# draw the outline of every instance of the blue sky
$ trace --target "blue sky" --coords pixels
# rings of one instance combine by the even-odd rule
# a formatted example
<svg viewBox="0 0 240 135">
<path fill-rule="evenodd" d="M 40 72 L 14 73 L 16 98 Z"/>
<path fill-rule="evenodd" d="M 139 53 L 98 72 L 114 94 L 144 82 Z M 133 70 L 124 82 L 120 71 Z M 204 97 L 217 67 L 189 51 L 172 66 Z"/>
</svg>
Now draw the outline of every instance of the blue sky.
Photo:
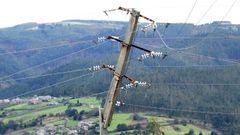
<svg viewBox="0 0 240 135">
<path fill-rule="evenodd" d="M 111 13 L 108 17 L 101 11 L 116 8 L 122 6 L 130 8 L 134 8 L 138 10 L 143 14 L 159 22 L 185 22 L 186 19 L 195 1 L 196 0 L 2 0 L 0 3 L 0 27 L 7 27 L 22 23 L 33 22 L 43 23 L 50 22 L 57 22 L 62 20 L 71 19 L 79 19 L 106 20 L 113 20 L 128 21 L 128 16 L 124 13 L 119 11 Z M 235 0 L 217 0 L 213 7 L 198 24 L 207 23 L 217 20 L 222 20 L 222 19 Z M 190 23 L 194 23 L 196 24 L 204 13 L 215 0 L 198 0 L 194 9 L 188 21 Z M 224 20 L 231 21 L 236 24 L 240 24 L 240 19 L 239 15 L 240 11 L 240 3 L 238 0 L 228 15 Z"/>
</svg>

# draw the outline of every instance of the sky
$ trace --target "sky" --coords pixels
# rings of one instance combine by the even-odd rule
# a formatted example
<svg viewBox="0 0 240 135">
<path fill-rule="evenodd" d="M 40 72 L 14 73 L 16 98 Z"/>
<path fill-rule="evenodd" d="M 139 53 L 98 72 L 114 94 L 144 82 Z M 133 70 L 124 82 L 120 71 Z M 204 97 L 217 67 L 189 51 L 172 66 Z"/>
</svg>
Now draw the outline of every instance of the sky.
<svg viewBox="0 0 240 135">
<path fill-rule="evenodd" d="M 107 16 L 102 12 L 105 10 L 119 8 L 117 7 L 122 6 L 128 8 L 134 8 L 139 11 L 144 15 L 157 21 L 158 22 L 167 22 L 174 23 L 185 22 L 188 15 L 194 4 L 195 0 L 0 0 L 0 28 L 13 26 L 19 24 L 31 22 L 43 23 L 54 22 L 58 22 L 64 20 L 72 19 L 93 20 L 107 20 L 128 21 L 129 17 L 124 12 L 118 11 L 109 13 L 109 16 Z M 224 17 L 235 0 L 202 0 L 198 0 L 193 11 L 187 22 L 197 24 L 209 23 L 215 21 L 230 21 L 235 24 L 240 24 L 240 19 L 239 15 L 240 11 L 240 0 L 235 3 L 232 9 L 226 17 Z M 209 12 L 207 12 L 206 16 L 200 20 L 209 7 L 214 1 L 216 2 Z"/>
</svg>

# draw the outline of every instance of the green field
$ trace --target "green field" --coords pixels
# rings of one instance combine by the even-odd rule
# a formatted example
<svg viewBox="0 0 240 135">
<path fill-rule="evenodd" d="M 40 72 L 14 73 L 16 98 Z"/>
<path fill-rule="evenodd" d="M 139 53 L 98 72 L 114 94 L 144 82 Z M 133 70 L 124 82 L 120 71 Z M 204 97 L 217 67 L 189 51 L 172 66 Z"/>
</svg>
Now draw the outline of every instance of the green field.
<svg viewBox="0 0 240 135">
<path fill-rule="evenodd" d="M 46 102 L 42 102 L 37 104 L 31 105 L 26 103 L 10 106 L 3 109 L 5 110 L 9 110 L 7 111 L 12 110 L 18 110 L 19 109 L 24 110 L 25 109 L 27 110 L 30 109 L 28 110 L 33 109 L 38 109 L 38 108 L 47 106 L 48 103 Z"/>
<path fill-rule="evenodd" d="M 7 122 L 10 120 L 26 122 L 34 119 L 39 116 L 44 115 L 55 114 L 60 113 L 64 113 L 68 106 L 66 105 L 61 104 L 61 103 L 56 106 L 47 106 L 48 102 L 44 102 L 37 104 L 33 105 L 25 103 L 23 104 L 13 105 L 2 109 L 4 111 L 8 112 L 9 116 L 4 118 L 2 122 Z M 168 125 L 175 119 L 171 118 L 154 116 L 150 114 L 144 113 L 139 113 L 139 116 L 146 118 L 149 121 L 153 120 L 153 119 L 161 125 L 166 125 L 161 127 L 161 128 L 165 133 L 165 135 L 183 135 L 188 132 L 189 132 L 190 128 L 194 130 L 195 135 L 198 135 L 200 131 L 205 135 L 209 135 L 211 131 L 207 129 L 204 129 L 196 125 L 192 124 L 188 124 L 184 126 L 180 124 L 174 125 Z M 86 98 L 74 98 L 74 99 L 67 97 L 68 98 L 65 97 L 64 99 L 68 101 L 71 104 L 75 104 L 78 102 L 84 104 L 81 106 L 77 106 L 71 107 L 78 110 L 78 112 L 82 111 L 83 110 L 86 112 L 93 110 L 89 107 L 93 105 L 95 109 L 96 108 L 100 105 L 100 101 L 95 98 L 96 97 Z M 118 124 L 124 124 L 129 125 L 132 121 L 132 119 L 133 113 L 115 113 L 112 120 L 111 125 L 109 128 L 109 130 L 113 135 L 116 130 Z M 64 121 L 64 117 L 50 117 L 52 118 L 47 118 L 44 122 L 44 124 L 52 124 L 57 125 L 64 124 L 65 120 Z M 79 121 L 72 120 L 72 118 L 68 118 L 70 119 L 67 122 L 67 127 L 73 127 L 78 125 Z M 92 118 L 95 122 L 99 121 L 99 117 L 94 117 L 96 118 Z M 57 98 L 53 101 L 62 101 L 63 98 Z M 27 130 L 33 130 L 34 128 L 35 127 L 26 129 Z"/>
<path fill-rule="evenodd" d="M 184 134 L 189 132 L 190 129 L 194 130 L 194 134 L 197 135 L 198 135 L 200 131 L 204 134 L 202 135 L 210 135 L 211 131 L 212 130 L 203 129 L 199 127 L 196 125 L 191 124 L 187 124 L 186 126 L 181 125 L 183 124 L 179 124 L 168 126 L 162 126 L 161 128 L 161 125 L 170 124 L 169 121 L 173 121 L 175 119 L 164 117 L 151 116 L 144 113 L 140 113 L 139 115 L 146 118 L 147 118 L 150 122 L 152 118 L 153 119 L 160 124 L 159 124 L 162 131 L 164 131 L 165 135 L 184 135 Z M 118 124 L 125 124 L 129 125 L 131 121 L 131 119 L 133 115 L 132 113 L 124 113 L 122 114 L 114 114 L 113 116 L 113 120 L 110 127 L 109 126 L 109 131 L 115 131 Z M 178 130 L 175 129 L 177 128 Z M 112 134 L 114 134 L 113 132 Z"/>
<path fill-rule="evenodd" d="M 116 128 L 118 124 L 129 124 L 131 122 L 130 118 L 132 114 L 126 113 L 122 113 L 124 114 L 114 114 L 113 117 L 111 124 L 110 128 L 109 126 L 109 131 L 114 131 Z"/>
<path fill-rule="evenodd" d="M 19 116 L 14 117 L 10 117 L 4 118 L 5 119 L 2 121 L 7 122 L 10 120 L 12 120 L 17 121 L 22 120 L 23 122 L 31 120 L 39 116 L 43 115 L 47 114 L 45 115 L 60 113 L 64 112 L 67 108 L 67 106 L 59 106 L 55 107 L 51 107 L 43 110 L 37 111 L 29 111 L 29 112 Z"/>
<path fill-rule="evenodd" d="M 55 114 L 60 113 L 64 113 L 67 108 L 68 107 L 61 104 L 60 104 L 56 106 L 47 106 L 48 102 L 40 102 L 42 103 L 34 104 L 35 105 L 25 103 L 21 104 L 14 105 L 4 108 L 4 111 L 8 112 L 9 116 L 3 119 L 3 122 L 7 122 L 10 120 L 19 121 L 21 121 L 25 122 L 33 119 L 39 116 L 44 115 Z M 94 97 L 90 97 L 92 98 L 80 98 L 70 99 L 69 102 L 72 103 L 77 103 L 78 100 L 80 103 L 84 103 L 84 105 L 82 106 L 76 107 L 72 107 L 78 110 L 79 112 L 83 110 L 85 111 L 89 111 L 92 109 L 88 107 L 92 104 L 94 104 L 94 106 L 97 106 L 101 103 Z M 57 101 L 61 101 L 58 99 L 54 100 Z M 86 105 L 86 103 L 89 103 L 89 105 Z M 68 97 L 67 99 L 69 99 Z"/>
<path fill-rule="evenodd" d="M 88 104 L 91 104 L 100 105 L 100 101 L 95 98 L 97 97 L 89 97 L 87 98 L 80 98 L 70 99 L 69 102 L 72 103 L 77 103 L 78 100 L 80 103 Z"/>
</svg>

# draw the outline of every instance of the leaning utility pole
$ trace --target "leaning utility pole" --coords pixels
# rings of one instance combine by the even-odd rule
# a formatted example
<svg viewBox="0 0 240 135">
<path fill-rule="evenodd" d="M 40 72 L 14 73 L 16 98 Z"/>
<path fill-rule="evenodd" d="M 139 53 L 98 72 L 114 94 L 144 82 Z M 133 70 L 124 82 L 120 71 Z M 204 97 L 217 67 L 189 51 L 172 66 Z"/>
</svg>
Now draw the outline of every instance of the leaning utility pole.
<svg viewBox="0 0 240 135">
<path fill-rule="evenodd" d="M 135 35 L 136 27 L 137 29 L 138 19 L 140 15 L 140 12 L 133 9 L 132 8 L 130 16 L 131 15 L 128 26 L 128 29 L 124 40 L 122 43 L 121 49 L 116 68 L 109 90 L 105 103 L 103 110 L 100 110 L 100 115 L 101 119 L 100 124 L 100 135 L 107 135 L 107 129 L 111 122 L 113 113 L 113 107 L 116 101 L 117 97 L 119 93 L 119 89 L 121 84 L 122 78 L 124 74 L 125 69 L 131 47 Z M 121 8 L 120 6 L 121 10 L 129 11 L 129 9 Z"/>
<path fill-rule="evenodd" d="M 110 36 L 102 38 L 105 39 L 103 40 L 108 39 L 119 42 L 122 44 L 117 64 L 116 69 L 112 68 L 111 66 L 105 65 L 93 67 L 93 69 L 89 68 L 94 71 L 103 68 L 107 68 L 113 71 L 113 75 L 114 75 L 112 80 L 105 103 L 104 108 L 99 108 L 100 124 L 100 135 L 106 135 L 108 134 L 107 129 L 111 122 L 113 113 L 113 106 L 115 105 L 117 97 L 119 93 L 120 87 L 122 80 L 123 77 L 127 79 L 132 83 L 126 86 L 126 88 L 129 88 L 133 86 L 135 87 L 140 86 L 146 86 L 150 87 L 150 84 L 145 83 L 147 82 L 142 82 L 136 81 L 129 77 L 124 74 L 125 69 L 128 58 L 128 56 L 132 47 L 147 52 L 147 54 L 140 55 L 142 56 L 138 58 L 141 61 L 149 57 L 155 58 L 156 57 L 162 57 L 163 60 L 164 58 L 168 55 L 161 52 L 156 52 L 143 48 L 132 43 L 135 35 L 139 17 L 143 18 L 148 21 L 152 22 L 152 24 L 145 26 L 140 30 L 144 32 L 150 29 L 156 30 L 157 26 L 156 22 L 153 20 L 140 14 L 140 12 L 135 10 L 136 9 L 129 9 L 121 7 L 117 9 L 107 10 L 103 12 L 108 16 L 107 12 L 115 11 L 117 10 L 121 10 L 126 11 L 128 15 L 130 12 L 130 16 L 131 15 L 128 26 L 128 29 L 124 40 L 122 40 L 118 37 Z M 102 40 L 100 37 L 100 41 Z"/>
</svg>

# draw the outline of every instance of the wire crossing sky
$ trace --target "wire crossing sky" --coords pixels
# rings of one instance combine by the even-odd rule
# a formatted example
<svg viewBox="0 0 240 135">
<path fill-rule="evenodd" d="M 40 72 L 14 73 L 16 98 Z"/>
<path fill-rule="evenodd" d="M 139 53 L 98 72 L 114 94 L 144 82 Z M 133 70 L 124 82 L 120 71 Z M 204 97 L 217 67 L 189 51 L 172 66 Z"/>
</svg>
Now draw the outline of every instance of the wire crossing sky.
<svg viewBox="0 0 240 135">
<path fill-rule="evenodd" d="M 129 8 L 134 8 L 140 11 L 144 15 L 154 19 L 159 22 L 168 22 L 172 23 L 179 22 L 184 23 L 192 7 L 193 0 L 150 0 L 146 1 L 138 0 L 89 0 L 85 1 L 75 0 L 4 0 L 0 2 L 0 28 L 4 27 L 8 27 L 23 23 L 32 22 L 43 23 L 52 22 L 56 22 L 69 19 L 97 20 L 110 20 L 128 21 L 128 16 L 124 13 L 118 11 L 109 14 L 108 18 L 102 11 L 116 8 L 121 6 Z M 201 20 L 200 24 L 215 21 L 221 20 L 222 16 L 226 13 L 231 6 L 234 0 L 217 0 L 217 1 L 205 17 Z M 191 16 L 188 21 L 188 23 L 194 23 L 196 24 L 203 14 L 215 0 L 199 0 L 196 4 Z M 225 21 L 230 21 L 235 24 L 240 24 L 239 11 L 240 13 L 240 3 L 238 0 L 234 5 L 229 14 L 225 19 Z"/>
</svg>

